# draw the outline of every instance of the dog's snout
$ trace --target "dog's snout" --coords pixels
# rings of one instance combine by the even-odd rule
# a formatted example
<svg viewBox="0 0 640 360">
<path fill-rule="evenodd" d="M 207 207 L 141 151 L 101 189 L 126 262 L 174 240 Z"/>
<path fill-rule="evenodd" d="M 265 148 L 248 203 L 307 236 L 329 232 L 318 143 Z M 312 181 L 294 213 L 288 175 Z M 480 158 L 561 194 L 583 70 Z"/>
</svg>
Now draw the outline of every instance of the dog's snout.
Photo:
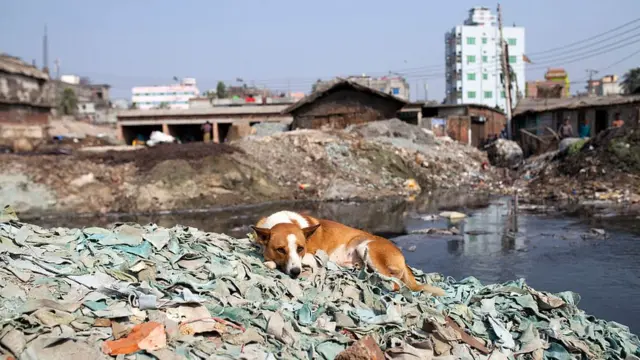
<svg viewBox="0 0 640 360">
<path fill-rule="evenodd" d="M 300 275 L 301 271 L 302 270 L 298 267 L 295 267 L 290 270 L 290 276 L 295 279 L 296 278 Z"/>
</svg>

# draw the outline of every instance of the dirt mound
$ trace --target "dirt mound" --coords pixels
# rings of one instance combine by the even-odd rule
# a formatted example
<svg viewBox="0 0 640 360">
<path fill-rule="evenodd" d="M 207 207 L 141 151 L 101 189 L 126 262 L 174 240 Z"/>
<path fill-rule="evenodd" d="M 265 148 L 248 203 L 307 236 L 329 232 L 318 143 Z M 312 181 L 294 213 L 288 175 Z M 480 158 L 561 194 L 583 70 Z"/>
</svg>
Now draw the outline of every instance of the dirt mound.
<svg viewBox="0 0 640 360">
<path fill-rule="evenodd" d="M 351 127 L 347 131 L 357 134 L 366 138 L 377 138 L 381 137 L 406 139 L 416 144 L 429 145 L 435 144 L 435 139 L 432 133 L 430 134 L 424 131 L 419 127 L 409 124 L 398 119 L 391 119 L 389 120 L 372 122 Z"/>
<path fill-rule="evenodd" d="M 130 151 L 109 151 L 102 153 L 88 153 L 78 154 L 78 157 L 93 160 L 100 161 L 106 164 L 114 165 L 128 163 L 133 163 L 142 171 L 148 171 L 161 162 L 169 160 L 200 160 L 204 158 L 226 154 L 232 154 L 241 150 L 225 144 L 194 142 L 193 143 L 177 144 L 159 144 L 153 147 Z"/>
</svg>

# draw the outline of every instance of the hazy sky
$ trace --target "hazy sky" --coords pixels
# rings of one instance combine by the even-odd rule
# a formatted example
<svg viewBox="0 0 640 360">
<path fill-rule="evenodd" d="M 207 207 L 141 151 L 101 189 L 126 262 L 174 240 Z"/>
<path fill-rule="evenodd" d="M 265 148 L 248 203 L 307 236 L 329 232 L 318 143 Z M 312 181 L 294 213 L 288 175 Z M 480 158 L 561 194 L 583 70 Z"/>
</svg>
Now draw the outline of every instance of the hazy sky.
<svg viewBox="0 0 640 360">
<path fill-rule="evenodd" d="M 461 0 L 453 1 L 416 0 L 324 0 L 320 1 L 282 0 L 210 0 L 206 1 L 130 0 L 93 1 L 69 0 L 0 0 L 0 51 L 42 64 L 42 39 L 44 24 L 48 24 L 49 44 L 49 66 L 53 69 L 53 59 L 60 58 L 61 74 L 88 76 L 95 83 L 112 84 L 112 97 L 129 97 L 133 85 L 155 85 L 171 83 L 173 77 L 195 77 L 201 91 L 214 88 L 218 79 L 232 83 L 238 76 L 249 83 L 272 88 L 308 91 L 315 79 L 365 73 L 379 76 L 392 71 L 406 74 L 412 88 L 412 97 L 424 98 L 424 83 L 428 82 L 430 99 L 442 100 L 444 96 L 444 33 L 463 21 L 472 6 L 487 6 L 495 10 L 497 3 Z M 640 17 L 640 0 L 614 0 L 606 1 L 584 0 L 506 0 L 501 3 L 506 25 L 526 26 L 526 51 L 535 63 L 537 53 L 596 35 Z M 597 43 L 607 37 L 586 42 L 573 53 L 561 49 L 546 53 L 539 65 L 528 65 L 527 80 L 540 79 L 550 61 L 566 67 L 573 82 L 587 77 L 585 69 L 592 68 L 621 75 L 631 66 L 640 66 L 640 53 L 613 66 L 609 66 L 640 50 L 640 30 L 636 29 L 620 38 L 636 36 L 638 42 L 594 57 L 579 56 L 592 49 L 601 47 L 618 40 Z M 575 84 L 572 89 L 582 88 L 584 84 Z M 617 46 L 636 41 L 632 38 Z M 628 30 L 640 25 L 636 22 Z"/>
</svg>

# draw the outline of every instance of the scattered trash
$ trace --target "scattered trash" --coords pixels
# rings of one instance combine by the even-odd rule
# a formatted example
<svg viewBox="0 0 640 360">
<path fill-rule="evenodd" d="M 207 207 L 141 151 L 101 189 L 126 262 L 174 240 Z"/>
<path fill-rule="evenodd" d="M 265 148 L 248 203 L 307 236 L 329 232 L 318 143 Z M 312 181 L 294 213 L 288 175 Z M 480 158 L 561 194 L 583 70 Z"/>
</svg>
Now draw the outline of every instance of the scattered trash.
<svg viewBox="0 0 640 360">
<path fill-rule="evenodd" d="M 146 145 L 151 147 L 156 145 L 160 143 L 173 143 L 177 140 L 172 136 L 164 133 L 160 131 L 153 131 L 150 135 L 150 139 L 146 141 Z"/>
<path fill-rule="evenodd" d="M 463 219 L 467 216 L 464 214 L 459 212 L 451 211 L 446 211 L 439 214 L 440 217 L 445 218 L 452 220 L 458 220 Z"/>
<path fill-rule="evenodd" d="M 443 287 L 447 294 L 439 299 L 423 293 L 411 293 L 405 288 L 393 293 L 393 280 L 369 271 L 343 269 L 328 260 L 327 254 L 320 252 L 310 259 L 309 268 L 296 280 L 264 266 L 259 252 L 249 239 L 237 239 L 184 226 L 167 229 L 155 225 L 117 224 L 110 228 L 89 227 L 84 229 L 44 228 L 19 222 L 7 212 L 0 226 L 0 341 L 3 358 L 36 359 L 99 359 L 109 356 L 123 359 L 130 354 L 136 358 L 179 359 L 239 358 L 248 359 L 343 359 L 382 358 L 381 353 L 389 359 L 438 358 L 501 359 L 522 357 L 568 359 L 572 357 L 622 359 L 638 356 L 639 340 L 623 325 L 593 318 L 577 308 L 580 297 L 571 291 L 554 294 L 533 290 L 521 280 L 485 286 L 472 276 L 458 281 L 413 269 L 418 281 Z"/>
</svg>

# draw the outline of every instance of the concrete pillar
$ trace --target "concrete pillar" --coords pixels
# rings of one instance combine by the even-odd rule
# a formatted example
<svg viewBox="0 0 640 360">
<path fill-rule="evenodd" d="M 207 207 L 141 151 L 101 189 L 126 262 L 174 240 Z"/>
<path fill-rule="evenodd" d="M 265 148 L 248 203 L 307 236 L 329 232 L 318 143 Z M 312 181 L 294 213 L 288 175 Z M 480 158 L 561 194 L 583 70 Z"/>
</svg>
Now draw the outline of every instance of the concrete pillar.
<svg viewBox="0 0 640 360">
<path fill-rule="evenodd" d="M 125 140 L 124 137 L 122 126 L 121 124 L 117 124 L 116 132 L 116 136 L 118 140 L 123 141 Z"/>
<path fill-rule="evenodd" d="M 214 143 L 218 143 L 220 142 L 219 137 L 219 131 L 218 126 L 220 125 L 216 122 L 213 122 L 212 126 L 213 130 L 213 135 L 212 139 Z"/>
<path fill-rule="evenodd" d="M 168 124 L 164 123 L 162 125 L 162 131 L 164 134 L 171 135 Z"/>
</svg>

